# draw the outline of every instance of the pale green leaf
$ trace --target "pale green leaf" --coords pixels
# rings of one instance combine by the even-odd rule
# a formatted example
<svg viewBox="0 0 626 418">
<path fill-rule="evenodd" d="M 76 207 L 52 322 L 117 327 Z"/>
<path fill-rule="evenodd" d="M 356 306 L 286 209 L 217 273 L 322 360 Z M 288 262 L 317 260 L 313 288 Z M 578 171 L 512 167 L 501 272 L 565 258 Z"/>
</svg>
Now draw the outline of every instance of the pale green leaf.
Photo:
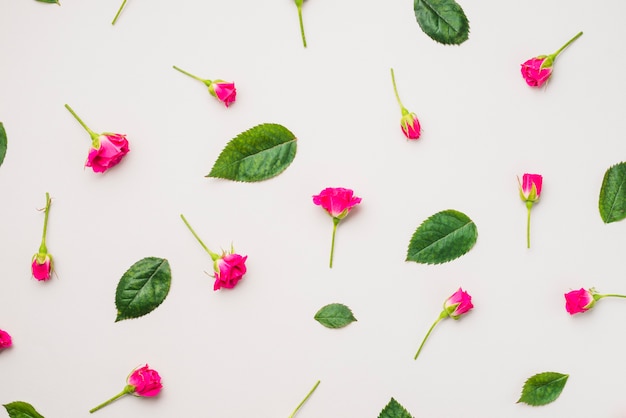
<svg viewBox="0 0 626 418">
<path fill-rule="evenodd" d="M 171 282 L 171 271 L 168 261 L 164 259 L 153 257 L 147 257 L 133 264 L 123 275 L 118 284 L 116 291 L 116 299 L 117 315 L 116 322 L 121 320 L 135 318 L 148 314 L 159 306 L 165 299 L 169 291 Z"/>
<path fill-rule="evenodd" d="M 338 303 L 332 303 L 323 307 L 315 314 L 314 319 L 327 328 L 342 328 L 357 320 L 354 316 L 350 308 L 345 305 Z"/>
<path fill-rule="evenodd" d="M 1 166 L 3 162 L 6 155 L 7 147 L 8 144 L 7 139 L 7 135 L 4 127 L 2 122 L 0 122 L 0 164 Z"/>
<path fill-rule="evenodd" d="M 472 220 L 464 214 L 455 210 L 445 210 L 430 217 L 417 228 L 410 241 L 407 253 L 406 261 L 412 261 L 425 264 L 439 264 L 453 260 L 467 253 L 475 244 L 478 234 L 476 226 Z"/>
<path fill-rule="evenodd" d="M 599 200 L 599 209 L 602 220 L 606 223 L 610 223 L 622 220 L 626 217 L 626 162 L 622 162 L 611 167 L 606 171 L 601 188 Z"/>
<path fill-rule="evenodd" d="M 292 162 L 296 154 L 296 136 L 283 126 L 278 124 L 260 124 L 240 134 L 228 143 L 219 156 L 210 172 L 206 177 L 220 178 L 244 182 L 256 182 L 268 179 L 276 176 L 285 170 Z"/>
<path fill-rule="evenodd" d="M 399 403 L 392 397 L 390 401 L 384 408 L 379 415 L 378 418 L 413 418 L 413 416 Z"/>
<path fill-rule="evenodd" d="M 25 402 L 17 401 L 7 404 L 3 405 L 8 413 L 10 418 L 45 418 L 37 412 L 33 406 Z"/>
<path fill-rule="evenodd" d="M 434 40 L 443 44 L 454 44 L 459 45 L 468 39 L 469 31 L 469 22 L 461 6 L 453 0 L 414 0 L 414 10 L 417 21 L 423 31 Z"/>
<path fill-rule="evenodd" d="M 570 375 L 553 372 L 542 372 L 531 377 L 525 382 L 520 399 L 516 402 L 518 403 L 522 402 L 532 406 L 539 406 L 548 404 L 556 400 L 560 395 Z"/>
</svg>

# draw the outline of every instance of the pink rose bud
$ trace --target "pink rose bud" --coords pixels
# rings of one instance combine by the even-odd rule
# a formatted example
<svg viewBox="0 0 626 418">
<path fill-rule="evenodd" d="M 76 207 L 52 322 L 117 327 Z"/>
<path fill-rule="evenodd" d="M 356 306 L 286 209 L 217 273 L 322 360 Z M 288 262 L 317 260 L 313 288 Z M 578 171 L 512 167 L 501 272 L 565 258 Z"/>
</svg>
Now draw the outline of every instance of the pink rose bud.
<svg viewBox="0 0 626 418">
<path fill-rule="evenodd" d="M 236 101 L 236 90 L 234 82 L 227 82 L 223 80 L 217 80 L 203 79 L 192 74 L 173 65 L 173 68 L 182 73 L 205 84 L 208 88 L 210 94 L 216 98 L 227 107 Z"/>
<path fill-rule="evenodd" d="M 527 248 L 530 248 L 530 215 L 533 204 L 537 202 L 541 194 L 542 186 L 542 176 L 538 174 L 531 174 L 525 173 L 521 183 L 518 176 L 519 193 L 521 200 L 526 203 L 527 211 Z"/>
<path fill-rule="evenodd" d="M 326 188 L 319 193 L 321 194 L 313 196 L 313 203 L 320 206 L 327 211 L 329 215 L 333 218 L 333 227 L 330 258 L 330 268 L 332 268 L 336 230 L 340 220 L 346 217 L 353 207 L 357 205 L 361 202 L 361 198 L 352 195 L 354 190 L 342 188 Z"/>
<path fill-rule="evenodd" d="M 247 270 L 245 264 L 248 257 L 233 253 L 225 253 L 216 261 L 214 290 L 218 290 L 221 288 L 234 288 L 246 272 Z"/>
<path fill-rule="evenodd" d="M 121 134 L 109 133 L 98 134 L 91 130 L 78 116 L 69 105 L 65 104 L 66 108 L 89 134 L 92 140 L 92 145 L 89 151 L 85 167 L 91 167 L 94 172 L 103 173 L 119 163 L 122 159 L 129 151 L 129 144 L 125 136 Z"/>
<path fill-rule="evenodd" d="M 532 87 L 540 87 L 549 79 L 552 73 L 554 62 L 559 54 L 576 39 L 581 36 L 583 32 L 580 32 L 570 40 L 552 55 L 541 55 L 530 59 L 521 64 L 521 72 L 527 84 Z"/>
<path fill-rule="evenodd" d="M 12 346 L 12 339 L 8 332 L 5 331 L 0 329 L 0 349 L 3 349 L 8 348 Z"/>
<path fill-rule="evenodd" d="M 461 316 L 466 313 L 473 308 L 471 300 L 471 296 L 466 292 L 459 288 L 455 293 L 446 300 L 444 304 L 444 308 L 450 317 L 456 320 Z"/>
<path fill-rule="evenodd" d="M 566 308 L 567 312 L 571 315 L 584 312 L 592 308 L 596 301 L 594 298 L 594 293 L 592 289 L 588 290 L 582 288 L 578 290 L 574 290 L 569 292 L 564 295 L 566 300 Z"/>
<path fill-rule="evenodd" d="M 44 223 L 41 243 L 38 252 L 33 257 L 31 261 L 31 271 L 34 278 L 39 281 L 45 281 L 50 280 L 53 269 L 52 257 L 48 252 L 46 242 L 48 220 L 51 203 L 51 199 L 49 193 L 46 193 L 46 204 L 43 210 L 44 212 Z"/>
<path fill-rule="evenodd" d="M 133 370 L 127 379 L 127 384 L 121 392 L 105 402 L 90 410 L 89 412 L 92 413 L 108 405 L 114 401 L 128 394 L 132 394 L 139 397 L 153 397 L 158 395 L 162 388 L 161 378 L 157 371 L 152 369 L 151 370 L 147 364 L 144 366 Z"/>
<path fill-rule="evenodd" d="M 416 140 L 420 138 L 421 132 L 421 126 L 417 117 L 414 113 L 408 111 L 404 106 L 400 100 L 396 84 L 394 72 L 392 67 L 391 72 L 392 82 L 396 99 L 401 109 L 402 117 L 400 123 L 402 131 L 407 138 L 411 140 Z"/>
</svg>

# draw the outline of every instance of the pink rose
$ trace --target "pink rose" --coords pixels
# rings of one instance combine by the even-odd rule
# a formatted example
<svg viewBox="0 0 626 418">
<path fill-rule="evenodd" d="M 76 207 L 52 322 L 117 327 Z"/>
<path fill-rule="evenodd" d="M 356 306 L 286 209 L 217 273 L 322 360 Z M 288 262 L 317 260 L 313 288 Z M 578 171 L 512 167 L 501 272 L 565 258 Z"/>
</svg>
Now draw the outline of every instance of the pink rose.
<svg viewBox="0 0 626 418">
<path fill-rule="evenodd" d="M 554 53 L 549 55 L 540 55 L 530 59 L 521 64 L 521 73 L 527 84 L 532 87 L 540 87 L 549 79 L 552 74 L 554 62 L 559 54 L 576 39 L 582 35 L 582 32 L 580 32 L 558 50 Z"/>
<path fill-rule="evenodd" d="M 32 274 L 35 279 L 39 281 L 46 281 L 51 278 L 52 264 L 51 258 L 49 254 L 44 254 L 40 259 L 41 254 L 36 254 L 33 258 L 31 269 L 32 269 Z"/>
<path fill-rule="evenodd" d="M 349 213 L 352 208 L 361 202 L 361 198 L 353 196 L 353 190 L 342 188 L 326 188 L 321 191 L 319 195 L 313 195 L 313 203 L 321 206 L 334 218 L 343 219 Z"/>
<path fill-rule="evenodd" d="M 414 113 L 408 113 L 402 117 L 401 122 L 401 128 L 404 134 L 408 139 L 412 139 L 416 140 L 420 138 L 421 132 L 421 127 L 419 121 L 417 117 Z"/>
<path fill-rule="evenodd" d="M 578 290 L 574 290 L 569 292 L 564 295 L 566 300 L 566 308 L 567 312 L 571 315 L 584 312 L 592 308 L 595 303 L 594 294 L 596 292 L 582 288 Z"/>
<path fill-rule="evenodd" d="M 10 335 L 5 331 L 0 329 L 0 349 L 3 349 L 8 348 L 12 346 L 12 339 Z"/>
<path fill-rule="evenodd" d="M 466 313 L 474 307 L 471 301 L 471 296 L 466 292 L 459 288 L 455 293 L 446 300 L 444 304 L 444 308 L 450 317 L 456 320 L 461 316 Z"/>
<path fill-rule="evenodd" d="M 159 394 L 162 388 L 161 378 L 157 371 L 152 369 L 151 370 L 147 364 L 146 365 L 133 371 L 127 380 L 127 384 L 134 387 L 133 394 L 137 396 L 148 397 L 153 397 Z"/>
<path fill-rule="evenodd" d="M 235 102 L 236 96 L 236 89 L 234 83 L 222 81 L 223 80 L 216 80 L 209 85 L 209 90 L 212 95 L 225 104 L 227 108 L 231 103 Z"/>
<path fill-rule="evenodd" d="M 122 159 L 129 151 L 129 145 L 125 135 L 117 134 L 107 133 L 99 136 L 98 139 L 98 144 L 93 144 L 89 152 L 85 166 L 92 168 L 94 172 L 102 173 L 119 163 Z"/>
<path fill-rule="evenodd" d="M 520 195 L 523 201 L 529 201 L 536 202 L 539 198 L 541 193 L 542 185 L 542 175 L 536 174 L 532 174 L 524 173 L 522 181 L 520 184 Z"/>
<path fill-rule="evenodd" d="M 221 288 L 234 288 L 246 272 L 247 270 L 245 264 L 248 256 L 242 256 L 238 254 L 231 253 L 223 255 L 215 261 L 217 266 L 215 276 L 214 290 L 218 290 Z"/>
</svg>

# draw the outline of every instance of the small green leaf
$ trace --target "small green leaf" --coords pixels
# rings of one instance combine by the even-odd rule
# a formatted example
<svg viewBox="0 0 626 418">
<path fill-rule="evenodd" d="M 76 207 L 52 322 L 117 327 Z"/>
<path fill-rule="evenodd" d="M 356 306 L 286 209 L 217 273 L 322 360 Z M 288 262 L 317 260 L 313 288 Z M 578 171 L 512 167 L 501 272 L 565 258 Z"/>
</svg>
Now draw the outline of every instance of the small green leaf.
<svg viewBox="0 0 626 418">
<path fill-rule="evenodd" d="M 25 402 L 17 401 L 7 404 L 3 405 L 7 411 L 10 418 L 45 418 L 35 410 L 33 406 Z"/>
<path fill-rule="evenodd" d="M 520 399 L 516 402 L 518 403 L 522 402 L 532 406 L 539 406 L 548 404 L 556 400 L 560 395 L 570 375 L 553 372 L 542 372 L 531 377 L 525 382 Z"/>
<path fill-rule="evenodd" d="M 168 261 L 164 259 L 153 257 L 147 257 L 133 264 L 124 274 L 118 284 L 116 291 L 116 297 L 117 317 L 115 322 L 126 319 L 136 318 L 148 314 L 159 306 L 164 300 L 169 292 L 171 280 L 171 271 Z"/>
<path fill-rule="evenodd" d="M 256 182 L 268 179 L 276 176 L 285 170 L 292 162 L 296 154 L 296 137 L 286 128 L 278 124 L 260 124 L 240 134 L 228 143 L 219 156 L 210 172 L 206 177 L 220 178 L 244 182 Z"/>
<path fill-rule="evenodd" d="M 626 162 L 622 162 L 611 167 L 606 171 L 601 188 L 599 200 L 599 209 L 602 220 L 606 223 L 610 223 L 622 220 L 626 217 Z"/>
<path fill-rule="evenodd" d="M 315 314 L 314 319 L 327 328 L 343 328 L 352 322 L 357 321 L 349 307 L 339 303 L 333 303 L 323 307 Z"/>
<path fill-rule="evenodd" d="M 8 142 L 7 141 L 7 137 L 5 129 L 2 122 L 0 122 L 0 164 L 1 166 L 3 162 L 6 154 Z"/>
<path fill-rule="evenodd" d="M 379 415 L 378 418 L 413 418 L 411 414 L 400 404 L 392 397 L 390 401 L 384 408 Z"/>
<path fill-rule="evenodd" d="M 469 22 L 461 6 L 453 0 L 414 0 L 414 10 L 417 21 L 424 33 L 437 42 L 444 44 L 454 44 L 459 45 L 468 39 L 469 31 Z"/>
<path fill-rule="evenodd" d="M 475 244 L 478 234 L 476 226 L 472 220 L 463 213 L 453 210 L 445 210 L 430 217 L 419 226 L 411 238 L 407 253 L 406 261 L 412 261 L 427 264 L 439 264 L 453 260 L 467 253 Z"/>
</svg>

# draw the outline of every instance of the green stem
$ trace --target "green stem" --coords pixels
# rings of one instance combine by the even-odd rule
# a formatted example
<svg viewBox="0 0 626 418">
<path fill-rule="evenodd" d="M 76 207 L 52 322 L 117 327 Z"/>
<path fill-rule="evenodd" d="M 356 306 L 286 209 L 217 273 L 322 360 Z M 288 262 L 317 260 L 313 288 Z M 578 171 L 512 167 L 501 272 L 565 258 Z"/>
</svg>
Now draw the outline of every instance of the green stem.
<svg viewBox="0 0 626 418">
<path fill-rule="evenodd" d="M 115 16 L 112 22 L 112 26 L 113 25 L 115 24 L 127 1 L 128 0 L 123 0 L 123 2 L 120 7 Z"/>
<path fill-rule="evenodd" d="M 526 203 L 527 207 L 527 231 L 526 229 L 527 235 L 527 248 L 530 248 L 530 228 L 531 214 L 532 202 L 528 202 Z"/>
<path fill-rule="evenodd" d="M 206 84 L 207 81 L 210 81 L 198 77 L 194 75 L 183 70 L 176 66 L 173 66 L 173 68 L 182 73 L 190 77 L 202 82 Z"/>
<path fill-rule="evenodd" d="M 39 254 L 47 254 L 46 240 L 47 228 L 49 212 L 51 204 L 51 200 L 48 192 L 46 192 L 46 204 L 44 210 L 44 223 L 41 244 L 39 250 Z"/>
<path fill-rule="evenodd" d="M 296 408 L 289 417 L 289 418 L 293 418 L 295 416 L 298 411 L 309 398 L 320 384 L 320 383 L 319 379 L 314 386 Z"/>
<path fill-rule="evenodd" d="M 340 220 L 339 218 L 333 217 L 333 228 L 331 244 L 330 259 L 330 263 L 329 265 L 331 269 L 333 265 L 334 248 L 335 244 L 335 238 L 337 227 L 338 223 L 339 224 Z"/>
<path fill-rule="evenodd" d="M 193 235 L 204 249 L 211 257 L 213 261 L 217 260 L 219 257 L 219 255 L 211 251 L 203 242 L 190 225 L 184 216 L 184 215 L 181 214 L 180 216 L 183 221 Z"/>
<path fill-rule="evenodd" d="M 408 114 L 408 110 L 404 107 L 400 99 L 397 88 L 395 78 L 395 76 L 393 68 L 391 68 L 391 74 L 394 91 L 396 99 L 402 111 L 402 115 Z"/>
<path fill-rule="evenodd" d="M 99 136 L 99 135 L 90 129 L 74 111 L 68 104 L 65 104 L 66 109 L 67 109 L 80 124 L 84 129 L 88 132 L 92 139 L 92 141 L 97 141 Z"/>
<path fill-rule="evenodd" d="M 595 295 L 597 299 L 598 299 L 606 297 L 611 297 L 626 298 L 626 295 L 612 294 L 599 294 Z"/>
<path fill-rule="evenodd" d="M 414 360 L 416 360 L 420 353 L 426 341 L 430 335 L 436 325 L 443 319 L 449 316 L 445 309 L 440 315 L 438 318 L 432 325 L 428 331 L 421 344 L 420 345 L 418 350 L 414 357 Z"/>
<path fill-rule="evenodd" d="M 299 21 L 300 26 L 301 34 L 302 39 L 304 48 L 308 47 L 307 46 L 305 33 L 303 24 L 302 11 L 302 5 L 297 5 Z"/>
<path fill-rule="evenodd" d="M 583 32 L 582 31 L 577 34 L 559 49 L 553 54 L 551 54 L 551 57 L 554 59 L 566 48 L 573 42 L 581 36 L 582 36 Z"/>
<path fill-rule="evenodd" d="M 89 412 L 92 413 L 106 406 L 125 395 L 133 392 L 135 388 L 131 385 L 127 385 L 122 392 L 121 392 L 110 399 L 90 410 Z"/>
</svg>

